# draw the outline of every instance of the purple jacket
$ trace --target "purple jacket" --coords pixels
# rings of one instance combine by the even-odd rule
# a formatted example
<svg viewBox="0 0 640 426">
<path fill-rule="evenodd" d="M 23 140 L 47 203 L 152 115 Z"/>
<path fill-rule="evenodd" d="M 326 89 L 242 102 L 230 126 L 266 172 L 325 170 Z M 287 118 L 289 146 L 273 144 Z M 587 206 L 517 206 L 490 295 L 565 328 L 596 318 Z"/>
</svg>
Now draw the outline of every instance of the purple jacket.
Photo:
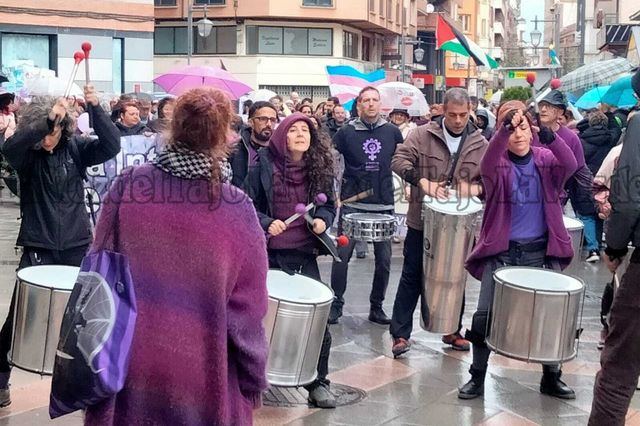
<svg viewBox="0 0 640 426">
<path fill-rule="evenodd" d="M 512 164 L 509 159 L 507 150 L 509 131 L 502 126 L 492 139 L 480 165 L 486 200 L 483 222 L 479 238 L 465 265 L 470 274 L 477 279 L 481 279 L 486 260 L 508 249 L 511 224 L 511 212 Z M 545 217 L 548 228 L 547 256 L 557 258 L 563 267 L 569 264 L 573 255 L 571 240 L 563 222 L 563 213 L 559 198 L 563 191 L 565 181 L 575 172 L 577 165 L 575 157 L 565 142 L 556 134 L 556 140 L 547 146 L 548 149 L 532 146 L 533 158 L 541 179 Z"/>
<path fill-rule="evenodd" d="M 137 299 L 138 313 L 128 376 L 123 390 L 114 398 L 87 410 L 85 425 L 187 424 L 192 425 L 252 425 L 252 409 L 260 404 L 262 391 L 267 387 L 266 377 L 267 345 L 262 321 L 267 309 L 266 275 L 268 268 L 265 241 L 251 201 L 243 192 L 227 184 L 222 185 L 220 195 L 213 204 L 208 197 L 210 193 L 207 181 L 181 179 L 164 172 L 152 165 L 146 164 L 124 172 L 111 187 L 98 222 L 95 241 L 100 242 L 112 231 L 107 228 L 117 214 L 119 234 L 116 250 L 128 256 Z M 111 248 L 114 242 L 110 239 L 102 247 Z M 109 201 L 118 199 L 122 193 L 121 203 Z"/>
</svg>

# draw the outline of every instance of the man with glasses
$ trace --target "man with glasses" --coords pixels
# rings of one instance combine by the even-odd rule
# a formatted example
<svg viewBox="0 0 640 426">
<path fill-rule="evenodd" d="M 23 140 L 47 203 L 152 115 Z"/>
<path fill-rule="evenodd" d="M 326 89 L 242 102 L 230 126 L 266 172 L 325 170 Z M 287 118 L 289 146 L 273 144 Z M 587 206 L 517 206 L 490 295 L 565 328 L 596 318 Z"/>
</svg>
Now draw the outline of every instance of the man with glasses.
<svg viewBox="0 0 640 426">
<path fill-rule="evenodd" d="M 345 199 L 371 189 L 373 194 L 366 198 L 353 203 L 346 203 L 341 207 L 339 228 L 342 229 L 342 216 L 351 213 L 371 213 L 394 214 L 394 189 L 391 168 L 391 160 L 397 145 L 403 142 L 402 134 L 397 127 L 389 123 L 380 116 L 380 93 L 375 87 L 364 87 L 357 97 L 359 117 L 345 125 L 334 135 L 333 142 L 338 152 L 343 155 L 345 168 L 342 180 L 341 199 Z M 370 304 L 369 321 L 387 326 L 390 322 L 382 307 L 389 279 L 391 255 L 391 241 L 374 242 L 375 265 L 372 289 L 370 295 Z M 329 318 L 329 324 L 336 324 L 342 315 L 343 297 L 347 283 L 348 264 L 355 247 L 355 241 L 350 241 L 347 246 L 338 248 L 342 263 L 332 262 L 331 285 L 335 294 Z"/>
<path fill-rule="evenodd" d="M 259 149 L 268 146 L 273 131 L 278 121 L 277 111 L 273 104 L 265 101 L 259 101 L 252 104 L 249 110 L 248 126 L 244 127 L 240 132 L 241 140 L 237 145 L 229 160 L 233 171 L 232 184 L 237 187 L 242 188 L 248 175 L 249 168 L 256 165 L 258 161 L 258 153 Z"/>
</svg>

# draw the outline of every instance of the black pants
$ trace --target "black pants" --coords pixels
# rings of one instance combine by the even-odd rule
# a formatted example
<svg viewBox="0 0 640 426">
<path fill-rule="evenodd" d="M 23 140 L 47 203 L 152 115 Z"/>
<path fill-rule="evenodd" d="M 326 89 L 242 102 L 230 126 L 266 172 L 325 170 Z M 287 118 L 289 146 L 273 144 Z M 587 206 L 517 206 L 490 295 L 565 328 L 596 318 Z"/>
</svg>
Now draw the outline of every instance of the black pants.
<svg viewBox="0 0 640 426">
<path fill-rule="evenodd" d="M 269 250 L 269 264 L 270 268 L 279 269 L 291 274 L 296 273 L 321 281 L 319 269 L 315 255 L 310 253 L 306 253 L 296 250 Z M 327 325 L 324 334 L 317 368 L 318 374 L 316 381 L 306 386 L 306 390 L 310 390 L 321 384 L 329 384 L 328 378 L 327 380 L 330 351 L 332 339 Z"/>
<path fill-rule="evenodd" d="M 24 251 L 19 264 L 18 270 L 26 267 L 40 265 L 56 265 L 79 266 L 89 246 L 84 244 L 83 246 L 61 251 L 49 250 L 37 248 L 24 247 Z M 12 341 L 13 321 L 16 293 L 16 288 L 14 287 L 8 315 L 0 332 L 0 373 L 7 373 L 11 371 L 11 367 L 8 360 L 8 353 L 11 347 Z M 6 384 L 0 382 L 0 388 L 6 388 Z"/>
<path fill-rule="evenodd" d="M 546 241 L 539 241 L 524 245 L 510 242 L 510 249 L 490 259 L 486 263 L 481 282 L 481 288 L 476 312 L 473 317 L 471 330 L 467 331 L 466 338 L 472 342 L 473 361 L 471 366 L 478 371 L 486 371 L 491 351 L 486 344 L 485 340 L 488 333 L 494 296 L 495 284 L 492 273 L 501 266 L 525 266 L 542 268 L 557 269 L 557 265 L 552 264 L 545 256 L 546 252 Z M 543 364 L 543 372 L 559 372 L 559 363 Z"/>
<path fill-rule="evenodd" d="M 392 249 L 392 244 L 390 240 L 381 242 L 373 242 L 374 248 L 375 264 L 372 288 L 370 295 L 370 303 L 372 307 L 382 307 L 386 292 L 389 280 Z M 356 245 L 356 241 L 351 239 L 348 245 L 337 249 L 342 262 L 333 262 L 331 276 L 331 286 L 335 294 L 334 303 L 341 307 L 345 304 L 343 296 L 346 290 L 347 286 L 348 264 L 353 254 L 354 249 Z M 339 233 L 342 233 L 342 216 L 351 213 L 362 212 L 348 207 L 343 207 L 341 213 L 341 219 L 339 223 Z M 394 213 L 386 211 L 380 213 L 390 214 Z"/>
<path fill-rule="evenodd" d="M 634 394 L 640 370 L 640 283 L 638 278 L 640 274 L 640 252 L 637 248 L 615 294 L 614 301 L 611 309 L 609 329 L 601 357 L 601 370 L 597 373 L 594 388 L 594 395 L 589 425 L 624 425 L 630 402 Z"/>
<path fill-rule="evenodd" d="M 408 227 L 403 250 L 404 261 L 400 280 L 394 304 L 390 330 L 391 335 L 395 338 L 401 337 L 409 340 L 412 331 L 413 323 L 413 314 L 422 291 L 423 271 L 423 231 Z M 465 307 L 464 295 L 460 315 L 458 333 L 462 328 L 462 319 Z"/>
</svg>

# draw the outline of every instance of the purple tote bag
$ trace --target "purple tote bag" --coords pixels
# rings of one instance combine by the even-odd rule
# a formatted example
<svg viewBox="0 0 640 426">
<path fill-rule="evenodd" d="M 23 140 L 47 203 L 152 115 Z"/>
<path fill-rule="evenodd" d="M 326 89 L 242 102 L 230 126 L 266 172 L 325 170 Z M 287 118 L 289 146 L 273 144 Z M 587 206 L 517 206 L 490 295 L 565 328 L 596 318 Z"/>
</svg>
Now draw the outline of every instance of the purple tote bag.
<svg viewBox="0 0 640 426">
<path fill-rule="evenodd" d="M 125 255 L 109 250 L 100 250 L 87 254 L 82 262 L 79 274 L 71 294 L 63 317 L 53 372 L 49 411 L 52 419 L 96 404 L 117 394 L 123 387 L 127 375 L 137 312 L 135 294 L 128 259 Z M 113 228 L 115 248 L 118 242 L 118 215 L 116 210 Z"/>
</svg>

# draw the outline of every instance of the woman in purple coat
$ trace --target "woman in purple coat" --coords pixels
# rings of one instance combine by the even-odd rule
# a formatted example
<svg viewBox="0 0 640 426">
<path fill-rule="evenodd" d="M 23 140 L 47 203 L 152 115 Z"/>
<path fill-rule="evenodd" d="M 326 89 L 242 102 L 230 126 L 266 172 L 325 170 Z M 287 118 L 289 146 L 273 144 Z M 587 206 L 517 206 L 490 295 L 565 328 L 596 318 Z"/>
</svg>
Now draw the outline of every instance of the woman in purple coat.
<svg viewBox="0 0 640 426">
<path fill-rule="evenodd" d="M 548 128 L 541 128 L 537 135 L 540 141 L 546 148 L 531 146 L 534 138 L 533 129 L 524 104 L 518 101 L 509 101 L 500 108 L 498 120 L 500 128 L 492 139 L 480 165 L 486 197 L 485 212 L 479 239 L 466 264 L 467 270 L 477 279 L 482 280 L 477 310 L 474 314 L 471 329 L 467 331 L 466 338 L 473 343 L 473 362 L 470 370 L 471 380 L 459 389 L 458 398 L 471 399 L 482 395 L 490 352 L 485 341 L 488 322 L 491 315 L 494 287 L 493 272 L 500 266 L 523 266 L 552 268 L 556 269 L 568 265 L 573 255 L 570 237 L 564 226 L 560 198 L 565 182 L 576 170 L 577 164 L 573 153 L 562 139 Z M 560 380 L 561 373 L 559 364 L 544 364 L 540 389 L 542 393 L 565 399 L 575 399 L 575 392 Z"/>
<path fill-rule="evenodd" d="M 233 111 L 230 102 L 221 90 L 200 88 L 189 91 L 177 100 L 167 147 L 149 164 L 126 170 L 112 185 L 97 224 L 96 242 L 91 250 L 110 249 L 128 256 L 135 290 L 138 312 L 128 374 L 123 390 L 114 397 L 87 410 L 85 425 L 252 425 L 252 409 L 260 405 L 262 392 L 267 388 L 266 375 L 267 344 L 262 322 L 267 310 L 266 274 L 268 269 L 266 249 L 262 230 L 250 199 L 235 187 L 221 182 L 221 164 L 227 150 L 226 137 Z M 116 242 L 112 236 L 114 223 L 118 232 Z"/>
</svg>

